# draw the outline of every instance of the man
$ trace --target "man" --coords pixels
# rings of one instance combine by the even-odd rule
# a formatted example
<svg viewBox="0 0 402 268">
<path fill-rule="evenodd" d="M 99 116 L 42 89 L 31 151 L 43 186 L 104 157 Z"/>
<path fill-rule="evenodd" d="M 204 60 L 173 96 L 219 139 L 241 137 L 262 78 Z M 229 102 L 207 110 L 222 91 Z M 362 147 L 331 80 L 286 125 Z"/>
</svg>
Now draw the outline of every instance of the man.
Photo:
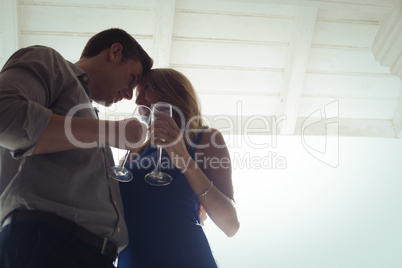
<svg viewBox="0 0 402 268">
<path fill-rule="evenodd" d="M 90 104 L 92 100 L 109 106 L 123 99 L 130 99 L 140 79 L 152 66 L 152 60 L 137 42 L 127 33 L 120 29 L 109 29 L 95 35 L 88 42 L 78 62 L 74 64 L 67 61 L 57 52 L 48 47 L 34 46 L 19 50 L 8 60 L 0 74 L 0 214 L 2 229 L 0 236 L 0 268 L 15 267 L 112 267 L 118 251 L 127 245 L 127 232 L 123 217 L 121 200 L 117 182 L 107 175 L 114 162 L 108 145 L 127 150 L 141 138 L 144 132 L 140 123 L 134 119 L 118 121 L 99 121 L 94 109 Z"/>
</svg>

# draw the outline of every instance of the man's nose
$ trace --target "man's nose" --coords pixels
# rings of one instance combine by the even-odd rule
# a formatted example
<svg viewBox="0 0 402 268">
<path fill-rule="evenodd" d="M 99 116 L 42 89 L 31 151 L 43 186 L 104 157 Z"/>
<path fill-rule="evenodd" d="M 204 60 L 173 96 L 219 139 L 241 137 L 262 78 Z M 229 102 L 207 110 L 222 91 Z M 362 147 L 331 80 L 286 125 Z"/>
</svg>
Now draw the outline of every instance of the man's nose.
<svg viewBox="0 0 402 268">
<path fill-rule="evenodd" d="M 124 91 L 124 98 L 128 100 L 131 100 L 133 96 L 133 89 L 127 89 L 125 90 Z"/>
</svg>

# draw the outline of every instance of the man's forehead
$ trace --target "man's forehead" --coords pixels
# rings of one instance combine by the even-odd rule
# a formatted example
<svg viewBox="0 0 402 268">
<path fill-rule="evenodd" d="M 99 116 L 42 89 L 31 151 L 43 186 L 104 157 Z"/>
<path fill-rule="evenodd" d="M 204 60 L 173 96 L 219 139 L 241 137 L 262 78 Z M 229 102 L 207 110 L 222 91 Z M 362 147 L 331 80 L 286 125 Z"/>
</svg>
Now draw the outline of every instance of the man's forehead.
<svg viewBox="0 0 402 268">
<path fill-rule="evenodd" d="M 140 77 L 143 75 L 143 67 L 141 62 L 137 60 L 130 60 L 131 65 L 133 69 L 133 73 L 134 71 L 136 75 Z"/>
</svg>

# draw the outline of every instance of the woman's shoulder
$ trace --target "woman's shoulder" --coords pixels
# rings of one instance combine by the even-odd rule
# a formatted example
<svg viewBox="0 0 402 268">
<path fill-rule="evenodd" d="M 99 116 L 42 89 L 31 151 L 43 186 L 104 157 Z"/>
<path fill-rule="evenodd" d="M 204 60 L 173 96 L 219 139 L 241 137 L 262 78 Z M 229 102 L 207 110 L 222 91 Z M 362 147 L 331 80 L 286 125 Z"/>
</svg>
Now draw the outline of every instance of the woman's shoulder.
<svg viewBox="0 0 402 268">
<path fill-rule="evenodd" d="M 202 133 L 202 135 L 199 142 L 197 150 L 198 152 L 209 153 L 214 152 L 221 149 L 226 149 L 226 144 L 224 138 L 222 134 L 218 129 L 212 128 L 206 128 Z"/>
<path fill-rule="evenodd" d="M 202 136 L 200 140 L 200 144 L 208 144 L 212 142 L 217 142 L 221 143 L 223 140 L 223 136 L 221 132 L 217 129 L 213 128 L 207 128 L 203 130 Z"/>
</svg>

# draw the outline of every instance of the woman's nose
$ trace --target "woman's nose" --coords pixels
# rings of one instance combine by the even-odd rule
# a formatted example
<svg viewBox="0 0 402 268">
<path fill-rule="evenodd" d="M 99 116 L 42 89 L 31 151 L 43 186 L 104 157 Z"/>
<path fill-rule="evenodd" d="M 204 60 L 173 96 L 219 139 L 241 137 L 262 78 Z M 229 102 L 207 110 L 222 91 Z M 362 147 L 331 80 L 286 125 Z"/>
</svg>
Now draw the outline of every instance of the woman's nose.
<svg viewBox="0 0 402 268">
<path fill-rule="evenodd" d="M 141 97 L 141 95 L 137 95 L 135 103 L 137 104 L 135 105 L 142 105 L 144 103 Z"/>
</svg>

